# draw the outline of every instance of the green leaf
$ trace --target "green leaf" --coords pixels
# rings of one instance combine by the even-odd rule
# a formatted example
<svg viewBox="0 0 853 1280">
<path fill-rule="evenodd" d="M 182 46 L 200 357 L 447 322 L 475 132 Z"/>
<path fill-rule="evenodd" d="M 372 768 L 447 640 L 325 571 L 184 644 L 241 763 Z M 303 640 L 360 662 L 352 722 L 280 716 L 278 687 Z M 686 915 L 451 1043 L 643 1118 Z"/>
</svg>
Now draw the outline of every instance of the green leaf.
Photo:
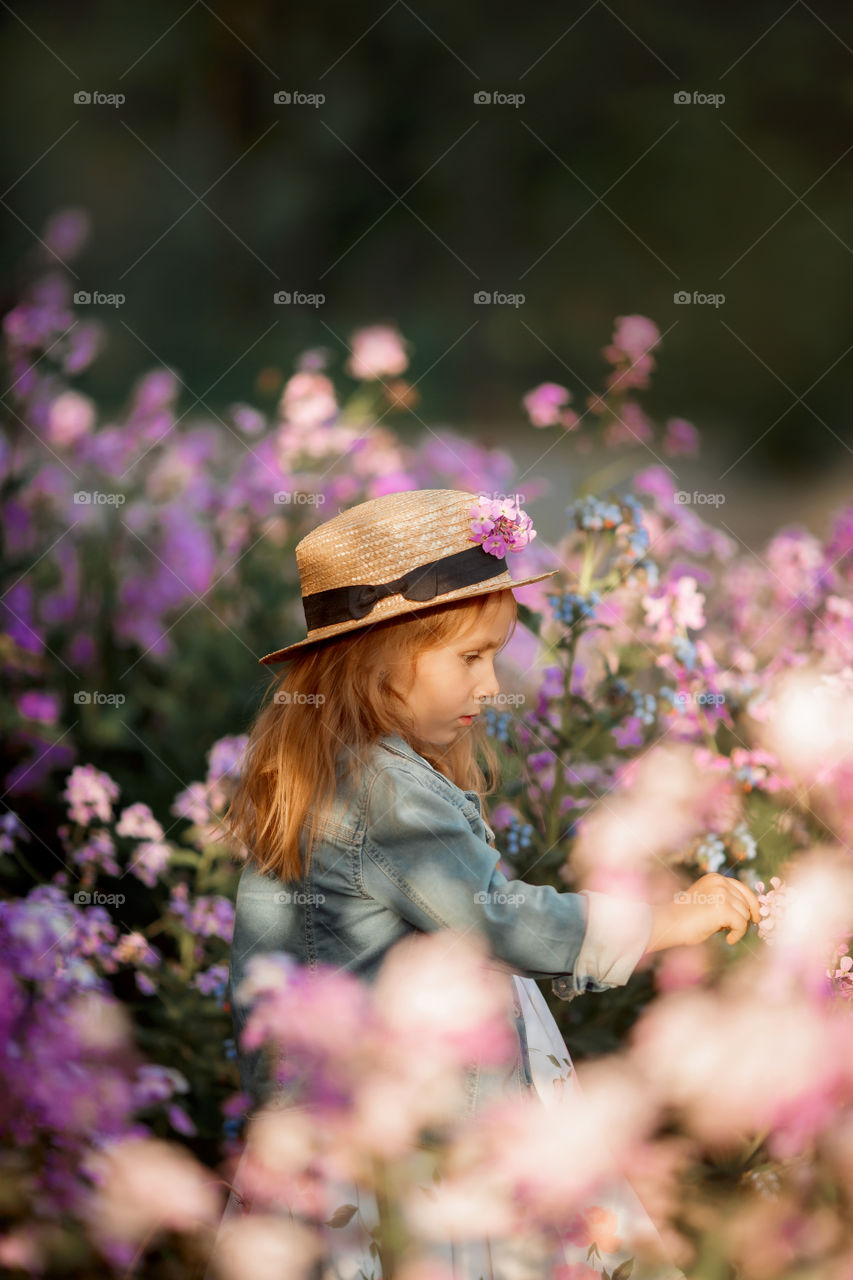
<svg viewBox="0 0 853 1280">
<path fill-rule="evenodd" d="M 528 606 L 519 601 L 517 604 L 519 621 L 538 637 L 540 637 L 542 621 L 542 614 L 535 612 Z"/>
<path fill-rule="evenodd" d="M 634 1258 L 629 1258 L 622 1262 L 613 1273 L 612 1280 L 626 1280 L 632 1273 L 634 1262 Z"/>
</svg>

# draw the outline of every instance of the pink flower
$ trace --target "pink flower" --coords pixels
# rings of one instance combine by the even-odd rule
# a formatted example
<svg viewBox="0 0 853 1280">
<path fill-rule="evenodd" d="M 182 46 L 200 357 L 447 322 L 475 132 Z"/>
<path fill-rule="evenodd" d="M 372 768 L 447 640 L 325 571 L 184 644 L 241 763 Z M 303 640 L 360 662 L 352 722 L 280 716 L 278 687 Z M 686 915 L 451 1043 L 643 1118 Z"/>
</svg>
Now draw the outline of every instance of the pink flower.
<svg viewBox="0 0 853 1280">
<path fill-rule="evenodd" d="M 323 374 L 307 372 L 298 372 L 289 379 L 284 388 L 279 407 L 281 414 L 289 423 L 299 426 L 316 426 L 329 421 L 336 416 L 338 409 L 333 385 L 330 379 Z"/>
<path fill-rule="evenodd" d="M 593 1205 L 586 1209 L 571 1223 L 567 1233 L 572 1242 L 584 1248 L 595 1243 L 601 1252 L 612 1252 L 620 1247 L 621 1239 L 617 1234 L 618 1218 L 614 1212 L 601 1206 Z"/>
<path fill-rule="evenodd" d="M 90 434 L 95 423 L 96 416 L 94 406 L 90 399 L 74 391 L 68 391 L 59 395 L 50 406 L 48 418 L 48 436 L 53 443 L 59 445 L 71 445 L 81 438 Z"/>
<path fill-rule="evenodd" d="M 604 357 L 617 368 L 605 380 L 606 389 L 623 392 L 632 387 L 642 388 L 648 386 L 650 374 L 655 367 L 655 361 L 650 353 L 660 340 L 659 330 L 653 322 L 642 316 L 617 317 L 612 343 L 603 349 Z"/>
<path fill-rule="evenodd" d="M 351 337 L 351 356 L 345 367 L 352 377 L 364 380 L 380 379 L 384 376 L 396 376 L 405 371 L 409 363 L 405 342 L 397 330 L 391 326 L 377 325 L 358 330 Z"/>
<path fill-rule="evenodd" d="M 164 835 L 162 827 L 153 815 L 149 807 L 141 802 L 137 802 L 124 809 L 116 826 L 116 833 L 121 836 L 126 836 L 141 839 L 161 840 Z"/>
<path fill-rule="evenodd" d="M 85 827 L 95 816 L 103 822 L 112 822 L 112 802 L 118 797 L 119 789 L 117 785 L 108 775 L 91 765 L 85 764 L 74 767 L 68 777 L 62 797 L 68 802 L 68 812 L 73 821 Z"/>
<path fill-rule="evenodd" d="M 617 317 L 611 347 L 605 350 L 606 357 L 615 363 L 627 356 L 631 361 L 638 360 L 660 342 L 660 331 L 653 321 L 641 315 Z"/>
<path fill-rule="evenodd" d="M 519 551 L 536 537 L 531 518 L 527 515 L 509 499 L 493 500 L 481 496 L 479 502 L 470 508 L 472 534 L 469 540 L 482 545 L 485 551 L 499 558 L 504 557 L 508 551 Z"/>
<path fill-rule="evenodd" d="M 615 449 L 622 445 L 634 445 L 647 442 L 653 438 L 652 423 L 636 402 L 628 400 L 623 404 L 617 418 L 607 424 L 604 431 L 603 440 L 606 448 Z"/>
<path fill-rule="evenodd" d="M 137 847 L 132 862 L 127 869 L 150 888 L 153 888 L 158 877 L 169 862 L 172 856 L 171 846 L 159 839 L 142 841 Z"/>
<path fill-rule="evenodd" d="M 558 384 L 547 382 L 539 385 L 524 396 L 522 402 L 531 422 L 534 427 L 546 427 L 555 425 L 561 421 L 561 408 L 570 402 L 571 394 L 567 389 Z"/>
<path fill-rule="evenodd" d="M 697 581 L 692 575 L 687 575 L 667 584 L 662 594 L 655 596 L 646 595 L 642 598 L 646 624 L 655 631 L 657 640 L 663 642 L 669 639 L 680 629 L 688 628 L 697 629 L 704 627 L 705 621 L 703 613 L 704 595 L 697 590 Z"/>
<path fill-rule="evenodd" d="M 678 418 L 672 418 L 667 421 L 666 428 L 666 433 L 662 444 L 663 452 L 669 456 L 685 455 L 694 456 L 698 454 L 700 438 L 697 429 L 688 421 Z"/>
<path fill-rule="evenodd" d="M 184 818 L 196 825 L 203 825 L 211 812 L 207 797 L 207 789 L 202 782 L 194 782 L 177 796 L 172 805 L 170 811 L 176 816 Z"/>
<path fill-rule="evenodd" d="M 101 1178 L 92 1199 L 90 1223 L 98 1240 L 105 1238 L 139 1242 L 153 1233 L 167 1230 L 192 1231 L 202 1224 L 213 1225 L 219 1213 L 219 1198 L 206 1169 L 183 1147 L 156 1139 L 142 1138 L 116 1141 L 103 1148 L 93 1159 Z"/>
</svg>

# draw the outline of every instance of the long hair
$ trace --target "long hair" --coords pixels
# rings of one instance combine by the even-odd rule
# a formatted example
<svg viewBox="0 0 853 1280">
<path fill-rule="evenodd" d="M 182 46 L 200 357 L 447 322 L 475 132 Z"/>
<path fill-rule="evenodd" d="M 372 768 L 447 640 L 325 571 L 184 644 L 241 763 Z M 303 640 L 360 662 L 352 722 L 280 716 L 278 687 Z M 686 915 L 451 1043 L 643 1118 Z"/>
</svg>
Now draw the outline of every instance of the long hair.
<svg viewBox="0 0 853 1280">
<path fill-rule="evenodd" d="M 426 608 L 309 646 L 286 661 L 269 686 L 251 726 L 240 771 L 228 809 L 222 819 L 262 873 L 275 872 L 284 882 L 300 880 L 307 872 L 317 829 L 340 788 L 356 786 L 373 743 L 389 733 L 397 733 L 455 785 L 484 797 L 494 792 L 498 782 L 498 760 L 489 737 L 479 722 L 448 747 L 438 747 L 416 737 L 404 700 L 390 687 L 389 672 L 393 668 L 397 685 L 407 692 L 414 683 L 416 658 L 422 651 L 445 644 L 490 615 L 500 600 L 509 597 L 513 610 L 507 641 L 517 627 L 517 603 L 510 588 Z M 308 838 L 304 864 L 299 844 L 304 823 Z M 485 774 L 478 759 L 478 752 L 486 765 Z"/>
</svg>

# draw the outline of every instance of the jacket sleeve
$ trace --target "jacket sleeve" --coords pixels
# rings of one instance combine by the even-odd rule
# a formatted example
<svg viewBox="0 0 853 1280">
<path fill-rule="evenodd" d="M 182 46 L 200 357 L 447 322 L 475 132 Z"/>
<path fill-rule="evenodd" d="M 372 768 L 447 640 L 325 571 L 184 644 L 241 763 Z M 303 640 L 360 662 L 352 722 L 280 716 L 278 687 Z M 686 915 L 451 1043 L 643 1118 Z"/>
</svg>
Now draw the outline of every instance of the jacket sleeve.
<svg viewBox="0 0 853 1280">
<path fill-rule="evenodd" d="M 496 851 L 473 831 L 463 812 L 451 800 L 426 787 L 401 768 L 390 766 L 380 771 L 371 782 L 367 802 L 367 823 L 361 861 L 364 891 L 420 930 L 430 932 L 443 927 L 466 931 L 475 928 L 484 936 L 492 954 L 522 976 L 555 979 L 553 989 L 561 998 L 626 984 L 645 949 L 653 927 L 651 906 L 593 891 L 561 892 L 555 888 L 507 878 L 497 867 Z"/>
</svg>

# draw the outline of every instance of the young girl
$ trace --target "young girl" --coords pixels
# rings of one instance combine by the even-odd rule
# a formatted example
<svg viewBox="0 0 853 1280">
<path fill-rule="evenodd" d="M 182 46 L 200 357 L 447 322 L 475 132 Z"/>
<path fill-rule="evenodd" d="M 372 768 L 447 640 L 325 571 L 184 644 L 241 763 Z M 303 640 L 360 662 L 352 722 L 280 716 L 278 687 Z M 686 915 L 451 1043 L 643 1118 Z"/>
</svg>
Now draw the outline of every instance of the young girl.
<svg viewBox="0 0 853 1280">
<path fill-rule="evenodd" d="M 669 946 L 699 943 L 721 928 L 733 944 L 759 916 L 759 903 L 748 887 L 718 874 L 701 878 L 703 891 L 657 907 L 592 891 L 569 893 L 508 878 L 483 813 L 482 796 L 495 790 L 497 761 L 491 742 L 476 723 L 483 705 L 499 693 L 493 661 L 513 630 L 518 612 L 511 588 L 551 576 L 549 572 L 513 580 L 505 558 L 535 537 L 530 518 L 509 503 L 491 503 L 463 490 L 422 490 L 388 495 L 343 511 L 308 534 L 295 548 L 308 637 L 259 659 L 264 664 L 285 664 L 251 730 L 241 779 L 226 820 L 250 853 L 238 889 L 228 985 L 242 1087 L 258 1107 L 276 1092 L 264 1054 L 244 1050 L 240 1040 L 250 1009 L 239 991 L 250 960 L 261 953 L 284 952 L 305 966 L 330 965 L 373 983 L 389 949 L 406 936 L 443 929 L 476 930 L 511 976 L 518 1055 L 509 1074 L 472 1065 L 466 1077 L 468 1113 L 474 1114 L 495 1094 L 526 1095 L 553 1107 L 562 1089 L 577 1089 L 569 1053 L 535 980 L 549 978 L 554 992 L 565 999 L 627 983 L 643 954 Z M 449 1241 L 442 1257 L 457 1280 L 559 1279 L 561 1265 L 586 1262 L 588 1250 L 566 1236 L 548 1257 L 530 1260 L 507 1239 Z M 318 1275 L 346 1280 L 381 1275 L 364 1228 L 377 1220 L 375 1200 L 353 1187 L 340 1189 L 360 1210 L 350 1232 L 328 1232 L 330 1256 Z M 595 1204 L 614 1213 L 624 1248 L 606 1254 L 610 1271 L 633 1256 L 630 1237 L 661 1243 L 631 1184 L 618 1177 Z M 237 1169 L 224 1220 L 251 1211 Z M 667 1279 L 684 1275 L 671 1263 L 653 1273 Z"/>
</svg>

